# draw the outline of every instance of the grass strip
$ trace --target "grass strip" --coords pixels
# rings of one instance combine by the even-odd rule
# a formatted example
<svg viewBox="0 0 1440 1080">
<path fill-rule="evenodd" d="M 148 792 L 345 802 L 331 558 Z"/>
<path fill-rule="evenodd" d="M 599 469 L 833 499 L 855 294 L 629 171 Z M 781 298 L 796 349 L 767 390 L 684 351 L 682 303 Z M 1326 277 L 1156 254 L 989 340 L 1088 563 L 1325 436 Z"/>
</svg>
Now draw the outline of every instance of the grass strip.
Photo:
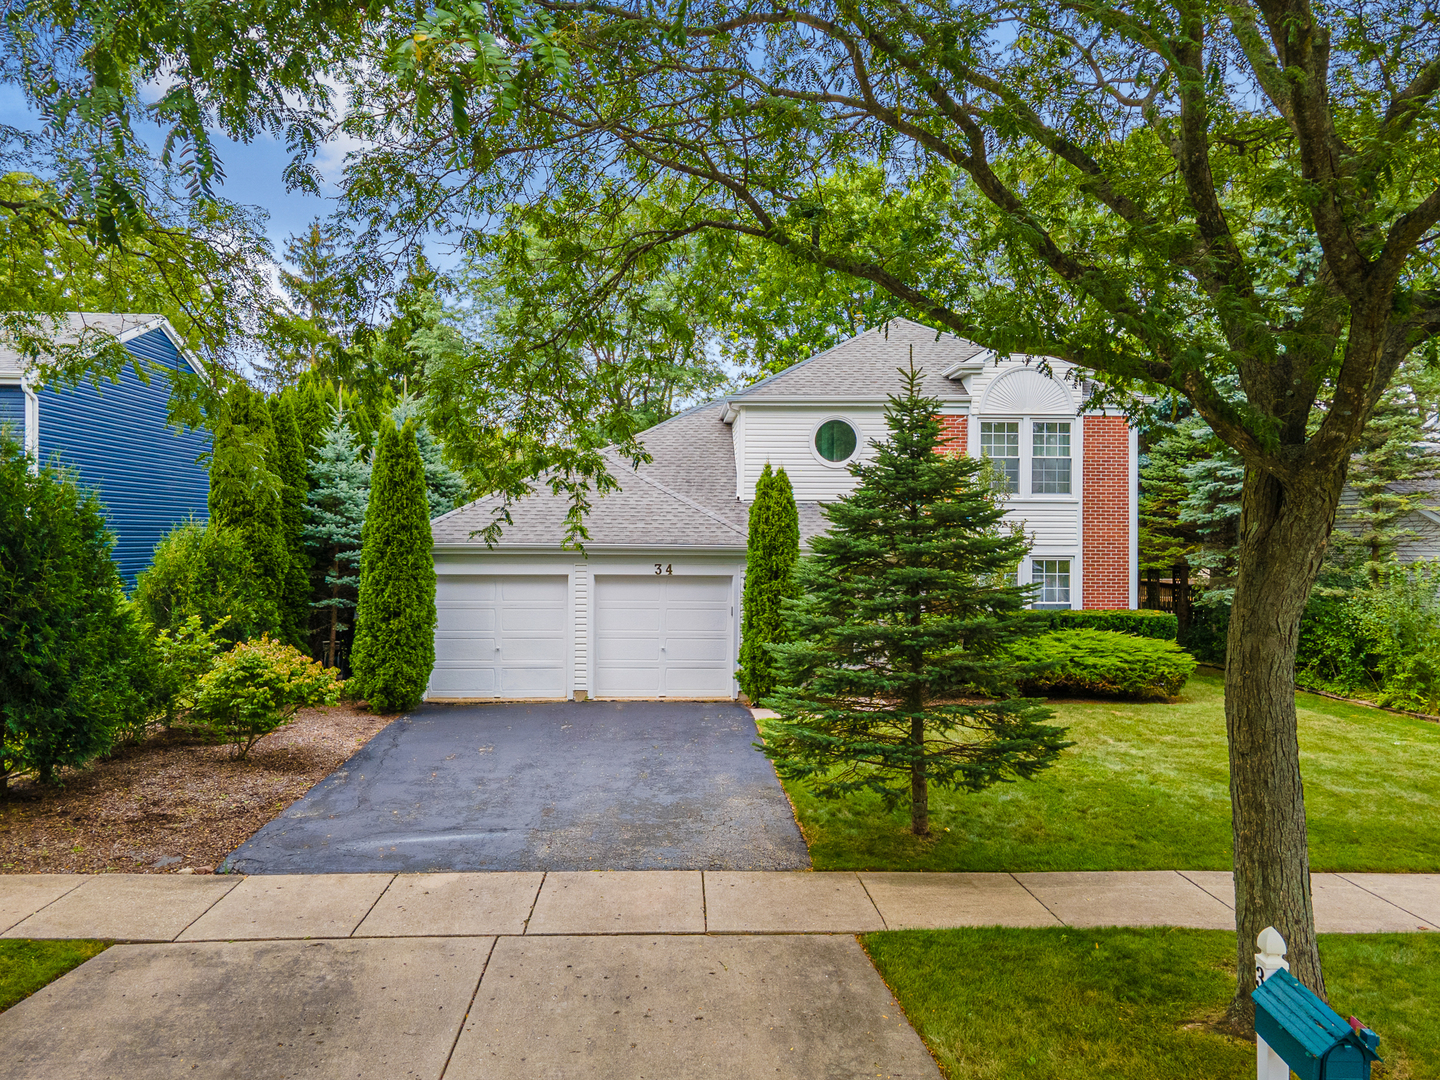
<svg viewBox="0 0 1440 1080">
<path fill-rule="evenodd" d="M 1167 929 L 984 928 L 940 931 L 895 931 L 866 935 L 862 940 L 884 978 L 951 1080 L 1067 1080 L 1079 1076 L 1103 1076 L 1112 1080 L 1248 1080 L 1255 1075 L 1254 1044 L 1218 1033 L 1210 1026 L 1222 1016 L 1234 986 L 1234 934 L 1229 932 Z M 1355 1014 L 1381 1034 L 1384 1064 L 1375 1067 L 1375 1080 L 1440 1077 L 1440 935 L 1322 935 L 1321 946 L 1331 1003 L 1343 1015 Z"/>
<path fill-rule="evenodd" d="M 908 832 L 908 806 L 887 811 L 874 795 L 821 802 L 801 784 L 786 783 L 817 870 L 1071 871 L 1076 870 L 1231 869 L 1231 829 L 1222 678 L 1214 675 L 1195 675 L 1177 702 L 1064 701 L 1053 704 L 1058 722 L 1066 724 L 1076 745 L 1035 781 L 999 785 L 976 794 L 931 791 L 932 838 L 919 839 Z M 1433 763 L 1440 755 L 1440 725 L 1308 694 L 1297 695 L 1312 871 L 1435 872 L 1440 866 L 1432 823 L 1440 819 L 1440 787 L 1435 786 Z"/>
<path fill-rule="evenodd" d="M 105 950 L 110 942 L 90 940 L 39 940 L 9 939 L 0 941 L 0 1011 L 4 1011 L 66 973 Z"/>
</svg>

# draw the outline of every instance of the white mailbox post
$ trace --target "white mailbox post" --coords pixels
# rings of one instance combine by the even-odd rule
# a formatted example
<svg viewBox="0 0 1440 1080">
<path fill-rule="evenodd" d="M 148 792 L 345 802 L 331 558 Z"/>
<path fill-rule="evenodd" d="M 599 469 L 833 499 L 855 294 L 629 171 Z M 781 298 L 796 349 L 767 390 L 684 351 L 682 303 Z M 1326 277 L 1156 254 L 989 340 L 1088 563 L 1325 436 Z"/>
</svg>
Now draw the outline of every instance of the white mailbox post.
<svg viewBox="0 0 1440 1080">
<path fill-rule="evenodd" d="M 1257 986 L 1264 984 L 1265 980 L 1280 970 L 1289 970 L 1289 964 L 1284 958 L 1287 946 L 1281 934 L 1273 927 L 1267 927 L 1257 936 L 1257 945 L 1260 951 L 1255 955 Z M 1280 1056 L 1257 1034 L 1257 1080 L 1289 1080 L 1290 1069 Z"/>
</svg>

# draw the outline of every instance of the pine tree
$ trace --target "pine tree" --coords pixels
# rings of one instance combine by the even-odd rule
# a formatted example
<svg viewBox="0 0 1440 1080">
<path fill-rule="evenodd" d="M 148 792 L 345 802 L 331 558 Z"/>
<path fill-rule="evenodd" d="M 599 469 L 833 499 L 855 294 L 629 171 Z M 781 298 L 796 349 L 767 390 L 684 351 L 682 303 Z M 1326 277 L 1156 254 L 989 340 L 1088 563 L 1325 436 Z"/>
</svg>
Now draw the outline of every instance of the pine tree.
<svg viewBox="0 0 1440 1080">
<path fill-rule="evenodd" d="M 1182 519 L 1181 514 L 1189 494 L 1189 482 L 1184 471 L 1207 456 L 1206 447 L 1193 434 L 1205 426 L 1203 421 L 1192 417 L 1164 429 L 1152 441 L 1143 458 L 1139 518 L 1140 569 L 1153 581 L 1162 576 L 1170 576 L 1175 583 L 1175 613 L 1180 624 L 1179 637 L 1184 640 L 1190 624 L 1189 594 L 1191 566 L 1198 566 L 1201 540 L 1197 523 Z"/>
<path fill-rule="evenodd" d="M 328 667 L 340 668 L 346 663 L 353 624 L 351 615 L 356 605 L 363 529 L 369 495 L 370 473 L 354 436 L 337 411 L 324 433 L 317 459 L 310 469 L 310 482 L 304 538 L 316 569 L 316 600 L 311 604 L 322 617 L 315 654 Z"/>
<path fill-rule="evenodd" d="M 305 509 L 308 492 L 307 463 L 303 444 L 296 424 L 291 395 L 282 395 L 271 399 L 269 403 L 276 448 L 274 468 L 282 483 L 280 510 L 282 533 L 289 558 L 280 591 L 280 640 L 301 650 L 308 649 L 310 614 L 310 555 L 304 544 Z"/>
<path fill-rule="evenodd" d="M 783 467 L 776 472 L 767 461 L 758 481 L 749 517 L 739 681 L 748 698 L 758 705 L 774 691 L 776 685 L 774 667 L 767 645 L 784 641 L 784 600 L 795 596 L 794 572 L 799 556 L 798 514 L 790 481 Z"/>
<path fill-rule="evenodd" d="M 1205 572 L 1205 596 L 1208 603 L 1228 602 L 1233 594 L 1239 536 L 1240 500 L 1246 467 L 1238 454 L 1216 438 L 1208 425 L 1200 424 L 1187 434 L 1205 449 L 1205 455 L 1182 469 L 1189 489 L 1179 515 L 1181 520 L 1194 525 L 1200 544 L 1198 555 L 1191 557 L 1190 565 Z"/>
<path fill-rule="evenodd" d="M 370 497 L 364 527 L 352 668 L 362 692 L 379 713 L 411 709 L 421 702 L 434 662 L 435 592 L 436 588 L 424 471 L 411 422 L 398 431 L 388 417 L 382 426 L 372 469 Z"/>
<path fill-rule="evenodd" d="M 260 615 L 274 634 L 283 632 L 285 589 L 292 561 L 283 523 L 284 481 L 277 466 L 278 449 L 270 414 L 263 396 L 244 384 L 232 388 L 225 397 L 224 414 L 216 426 L 209 498 L 210 517 L 220 526 L 235 529 L 242 537 L 263 585 L 264 610 Z M 236 463 L 249 465 L 244 472 L 236 472 Z M 227 440 L 233 445 L 227 449 L 219 445 Z"/>
<path fill-rule="evenodd" d="M 1401 542 L 1410 537 L 1401 522 L 1418 506 L 1423 504 L 1421 493 L 1406 482 L 1429 476 L 1437 463 L 1425 446 L 1426 426 L 1440 398 L 1440 369 L 1427 368 L 1419 357 L 1413 357 L 1403 365 L 1395 381 L 1382 397 L 1352 457 L 1347 482 L 1355 495 L 1355 505 L 1345 517 L 1345 527 L 1332 533 L 1332 554 L 1327 551 L 1327 562 L 1357 564 L 1367 584 L 1375 585 Z"/>
<path fill-rule="evenodd" d="M 1003 510 L 982 475 L 982 461 L 939 453 L 939 401 L 919 396 L 920 374 L 913 367 L 902 375 L 906 394 L 891 398 L 886 414 L 890 437 L 876 447 L 872 460 L 851 465 L 860 487 L 824 509 L 831 529 L 811 542 L 814 554 L 798 566 L 800 599 L 788 608 L 786 630 L 790 643 L 772 646 L 782 684 L 767 701 L 781 716 L 768 729 L 764 750 L 783 777 L 808 782 L 822 799 L 873 790 L 891 807 L 909 801 L 913 833 L 929 834 L 929 786 L 974 791 L 1013 777 L 1029 778 L 1050 765 L 1065 746 L 1063 729 L 1043 723 L 1051 713 L 1033 701 L 1011 699 L 1016 680 L 1033 671 L 1017 667 L 1005 648 L 1033 625 L 1025 612 L 1028 588 L 1010 584 L 1011 573 L 1025 553 L 1023 538 L 1000 527 Z M 988 698 L 981 705 L 955 699 Z"/>
<path fill-rule="evenodd" d="M 290 235 L 285 244 L 285 258 L 294 269 L 281 269 L 278 281 L 289 302 L 289 310 L 272 311 L 266 318 L 261 337 L 265 345 L 266 359 L 256 365 L 263 384 L 275 389 L 291 386 L 307 371 L 326 371 L 349 340 L 354 314 L 356 287 L 347 258 L 338 245 L 345 232 L 316 218 L 304 232 Z"/>
<path fill-rule="evenodd" d="M 467 486 L 462 476 L 443 461 L 443 446 L 425 424 L 420 412 L 420 400 L 406 392 L 390 413 L 397 428 L 413 420 L 417 443 L 424 467 L 429 513 L 432 520 L 454 508 L 463 498 Z"/>
</svg>

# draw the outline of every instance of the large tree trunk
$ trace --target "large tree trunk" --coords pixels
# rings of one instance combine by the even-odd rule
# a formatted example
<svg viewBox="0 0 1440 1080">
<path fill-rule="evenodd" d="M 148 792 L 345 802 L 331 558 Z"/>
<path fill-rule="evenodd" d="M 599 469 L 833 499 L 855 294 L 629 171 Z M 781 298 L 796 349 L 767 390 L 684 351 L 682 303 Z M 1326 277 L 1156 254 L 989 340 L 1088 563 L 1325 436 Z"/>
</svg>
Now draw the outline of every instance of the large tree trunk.
<svg viewBox="0 0 1440 1080">
<path fill-rule="evenodd" d="M 1229 628 L 1225 690 L 1233 822 L 1238 980 L 1228 1019 L 1239 1031 L 1252 1026 L 1255 938 L 1265 927 L 1274 925 L 1288 942 L 1291 971 L 1322 998 L 1326 994 L 1316 945 L 1309 870 L 1306 821 L 1299 758 L 1294 673 L 1300 619 L 1318 570 L 1333 521 L 1344 469 L 1330 477 L 1313 470 L 1290 490 L 1256 467 L 1247 468 L 1242 497 L 1237 584 Z"/>
</svg>

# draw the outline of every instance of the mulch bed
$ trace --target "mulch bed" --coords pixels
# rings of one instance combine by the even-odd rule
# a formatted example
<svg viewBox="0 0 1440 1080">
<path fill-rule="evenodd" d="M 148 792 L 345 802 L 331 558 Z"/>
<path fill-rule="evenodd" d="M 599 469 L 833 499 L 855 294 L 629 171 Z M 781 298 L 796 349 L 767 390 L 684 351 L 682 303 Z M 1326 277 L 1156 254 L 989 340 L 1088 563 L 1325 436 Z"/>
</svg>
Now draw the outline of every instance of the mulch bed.
<svg viewBox="0 0 1440 1080">
<path fill-rule="evenodd" d="M 230 747 L 205 742 L 181 731 L 156 732 L 143 743 L 82 770 L 66 771 L 60 788 L 45 787 L 28 780 L 11 781 L 9 800 L 0 802 L 0 873 L 212 872 L 222 859 L 341 764 L 395 718 L 376 715 L 348 703 L 332 707 L 301 710 L 293 721 L 257 742 L 246 761 L 233 760 Z"/>
</svg>

